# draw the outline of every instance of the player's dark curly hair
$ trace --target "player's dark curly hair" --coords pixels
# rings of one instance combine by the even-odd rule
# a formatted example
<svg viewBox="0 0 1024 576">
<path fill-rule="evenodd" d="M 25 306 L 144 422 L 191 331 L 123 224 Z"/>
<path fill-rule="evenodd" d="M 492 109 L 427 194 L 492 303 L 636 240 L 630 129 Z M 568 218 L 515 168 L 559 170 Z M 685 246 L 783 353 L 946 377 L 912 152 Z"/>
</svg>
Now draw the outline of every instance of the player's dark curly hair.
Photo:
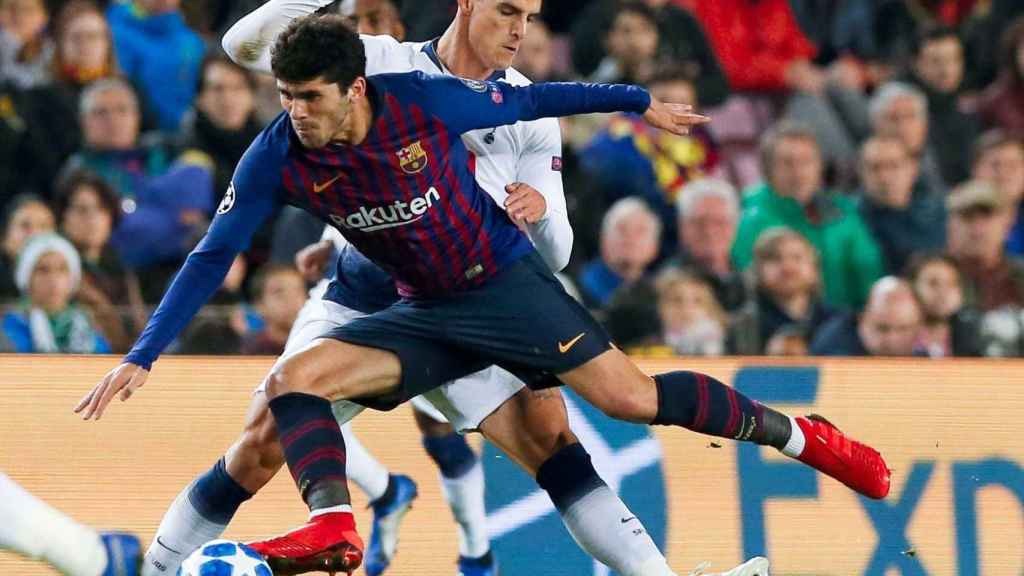
<svg viewBox="0 0 1024 576">
<path fill-rule="evenodd" d="M 339 84 L 342 90 L 347 89 L 355 79 L 365 75 L 366 58 L 363 45 L 357 34 L 346 26 L 344 19 L 336 15 L 310 15 L 292 21 L 276 40 L 272 49 L 271 66 L 275 77 L 286 82 L 308 82 L 320 77 L 329 82 Z"/>
</svg>

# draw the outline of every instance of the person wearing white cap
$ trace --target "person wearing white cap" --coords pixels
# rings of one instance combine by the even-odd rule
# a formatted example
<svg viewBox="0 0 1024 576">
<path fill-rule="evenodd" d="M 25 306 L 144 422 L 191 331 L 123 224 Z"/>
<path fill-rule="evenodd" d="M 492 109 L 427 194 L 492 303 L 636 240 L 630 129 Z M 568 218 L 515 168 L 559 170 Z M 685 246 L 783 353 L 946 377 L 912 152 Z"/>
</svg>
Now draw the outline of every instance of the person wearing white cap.
<svg viewBox="0 0 1024 576">
<path fill-rule="evenodd" d="M 57 234 L 43 233 L 31 237 L 20 251 L 15 268 L 15 282 L 23 298 L 21 303 L 3 317 L 3 332 L 13 344 L 16 352 L 31 353 L 110 353 L 110 347 L 101 334 L 96 330 L 90 317 L 71 301 L 78 289 L 81 277 L 81 263 L 77 250 L 66 240 Z"/>
</svg>

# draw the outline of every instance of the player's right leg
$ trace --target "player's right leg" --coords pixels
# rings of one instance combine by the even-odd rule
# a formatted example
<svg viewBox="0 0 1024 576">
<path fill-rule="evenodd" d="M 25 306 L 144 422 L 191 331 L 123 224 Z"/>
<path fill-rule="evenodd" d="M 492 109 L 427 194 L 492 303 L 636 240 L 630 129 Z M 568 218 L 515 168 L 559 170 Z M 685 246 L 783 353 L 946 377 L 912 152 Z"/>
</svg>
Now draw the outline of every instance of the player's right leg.
<svg viewBox="0 0 1024 576">
<path fill-rule="evenodd" d="M 136 536 L 120 533 L 100 534 L 74 520 L 35 497 L 4 474 L 0 473 L 0 542 L 0 549 L 7 549 L 31 558 L 45 561 L 64 574 L 71 576 L 136 576 L 141 558 L 141 547 Z"/>
</svg>

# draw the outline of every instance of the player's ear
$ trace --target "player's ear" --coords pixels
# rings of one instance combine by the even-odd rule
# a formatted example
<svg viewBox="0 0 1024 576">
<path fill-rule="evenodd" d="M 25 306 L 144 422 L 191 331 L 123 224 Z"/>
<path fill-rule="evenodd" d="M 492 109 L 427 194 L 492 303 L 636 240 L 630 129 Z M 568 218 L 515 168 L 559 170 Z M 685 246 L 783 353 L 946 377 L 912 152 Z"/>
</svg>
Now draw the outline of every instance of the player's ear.
<svg viewBox="0 0 1024 576">
<path fill-rule="evenodd" d="M 366 82 L 365 77 L 358 77 L 352 82 L 347 91 L 347 96 L 350 101 L 356 100 L 365 95 L 366 89 Z"/>
</svg>

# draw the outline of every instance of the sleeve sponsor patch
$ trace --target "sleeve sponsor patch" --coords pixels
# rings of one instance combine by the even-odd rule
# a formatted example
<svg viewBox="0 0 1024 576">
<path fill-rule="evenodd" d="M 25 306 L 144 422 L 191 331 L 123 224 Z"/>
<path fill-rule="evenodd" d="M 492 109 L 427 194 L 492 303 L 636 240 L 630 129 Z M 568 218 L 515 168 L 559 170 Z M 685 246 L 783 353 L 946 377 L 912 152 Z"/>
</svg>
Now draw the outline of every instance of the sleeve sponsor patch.
<svg viewBox="0 0 1024 576">
<path fill-rule="evenodd" d="M 561 156 L 552 156 L 551 165 L 551 171 L 562 172 L 563 162 Z"/>
</svg>

